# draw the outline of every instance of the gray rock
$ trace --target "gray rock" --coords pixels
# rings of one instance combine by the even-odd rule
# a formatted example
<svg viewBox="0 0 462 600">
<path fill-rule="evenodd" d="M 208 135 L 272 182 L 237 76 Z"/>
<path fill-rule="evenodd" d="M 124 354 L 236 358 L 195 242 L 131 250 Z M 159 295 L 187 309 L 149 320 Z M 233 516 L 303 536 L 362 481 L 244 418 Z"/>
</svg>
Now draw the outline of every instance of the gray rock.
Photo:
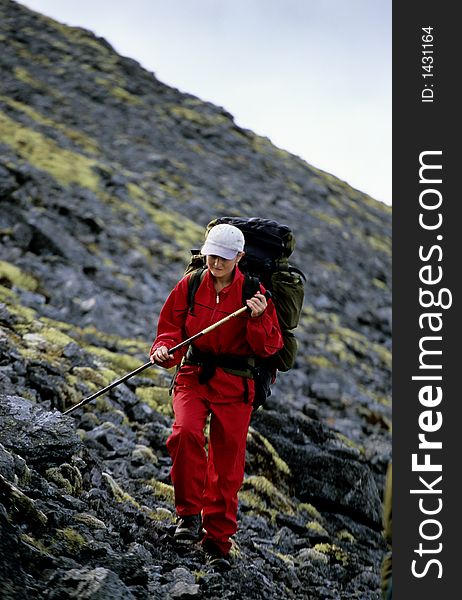
<svg viewBox="0 0 462 600">
<path fill-rule="evenodd" d="M 72 419 L 56 411 L 50 412 L 24 398 L 16 396 L 7 396 L 0 399 L 0 441 L 6 448 L 15 452 L 31 463 L 43 466 L 57 464 L 66 461 L 82 447 L 82 442 L 75 432 Z"/>
<path fill-rule="evenodd" d="M 83 569 L 73 569 L 63 574 L 60 583 L 60 587 L 66 589 L 67 598 L 78 600 L 134 600 L 134 596 L 127 587 L 114 572 L 102 567 L 98 567 L 94 569 L 85 568 Z M 62 597 L 61 592 L 54 593 L 52 590 L 50 597 L 52 599 Z"/>
<path fill-rule="evenodd" d="M 200 594 L 200 586 L 197 584 L 187 583 L 183 581 L 177 581 L 169 590 L 166 597 L 173 600 L 178 598 L 182 599 L 187 600 L 191 598 L 197 598 Z"/>
</svg>

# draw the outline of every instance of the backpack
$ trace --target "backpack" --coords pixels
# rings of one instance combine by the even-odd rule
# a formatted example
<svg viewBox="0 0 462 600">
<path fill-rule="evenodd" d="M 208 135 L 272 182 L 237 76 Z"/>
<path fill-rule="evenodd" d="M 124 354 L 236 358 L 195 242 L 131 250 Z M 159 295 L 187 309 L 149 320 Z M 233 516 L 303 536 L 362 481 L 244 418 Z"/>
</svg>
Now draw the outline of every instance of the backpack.
<svg viewBox="0 0 462 600">
<path fill-rule="evenodd" d="M 277 370 L 285 372 L 291 369 L 295 363 L 298 345 L 293 332 L 298 325 L 303 304 L 305 276 L 301 270 L 289 263 L 289 258 L 295 249 L 295 239 L 289 227 L 272 220 L 257 218 L 222 217 L 209 222 L 206 229 L 206 236 L 213 226 L 224 223 L 236 226 L 243 232 L 245 240 L 244 255 L 238 266 L 245 276 L 242 304 L 256 293 L 261 283 L 271 294 L 275 307 L 285 346 L 271 357 L 259 361 L 259 377 L 261 386 L 266 389 L 260 391 L 263 397 L 259 400 L 260 405 L 270 393 L 269 386 Z M 205 272 L 205 257 L 201 255 L 199 250 L 191 250 L 191 259 L 185 270 L 184 275 L 191 273 L 188 291 L 188 309 L 193 312 L 195 295 Z"/>
</svg>

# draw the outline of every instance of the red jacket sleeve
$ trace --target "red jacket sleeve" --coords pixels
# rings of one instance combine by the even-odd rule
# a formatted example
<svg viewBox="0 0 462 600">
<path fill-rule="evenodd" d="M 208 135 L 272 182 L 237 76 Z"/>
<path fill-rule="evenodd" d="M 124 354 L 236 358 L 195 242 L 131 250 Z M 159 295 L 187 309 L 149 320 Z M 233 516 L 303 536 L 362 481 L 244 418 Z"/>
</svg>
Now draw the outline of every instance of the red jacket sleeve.
<svg viewBox="0 0 462 600">
<path fill-rule="evenodd" d="M 170 349 L 182 342 L 185 338 L 184 326 L 188 311 L 187 297 L 188 295 L 188 276 L 180 281 L 170 293 L 161 310 L 158 321 L 156 337 L 152 345 L 150 352 L 150 357 L 156 349 L 162 346 L 165 346 Z M 175 352 L 171 359 L 165 361 L 160 365 L 168 369 L 180 363 L 181 360 L 186 352 L 187 347 Z"/>
<path fill-rule="evenodd" d="M 274 304 L 270 298 L 267 303 L 267 309 L 258 317 L 253 318 L 249 316 L 247 324 L 247 340 L 256 356 L 264 358 L 272 355 L 282 348 L 284 344 Z"/>
</svg>

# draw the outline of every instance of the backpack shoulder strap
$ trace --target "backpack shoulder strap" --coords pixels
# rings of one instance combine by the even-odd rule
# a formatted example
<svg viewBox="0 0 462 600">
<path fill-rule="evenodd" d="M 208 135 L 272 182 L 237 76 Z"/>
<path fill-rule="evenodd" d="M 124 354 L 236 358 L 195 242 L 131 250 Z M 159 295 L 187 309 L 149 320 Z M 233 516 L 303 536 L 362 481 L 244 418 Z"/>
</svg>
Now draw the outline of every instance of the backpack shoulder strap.
<svg viewBox="0 0 462 600">
<path fill-rule="evenodd" d="M 189 312 L 193 314 L 194 308 L 194 299 L 197 291 L 205 275 L 207 267 L 205 266 L 193 271 L 189 277 L 188 284 L 188 302 Z"/>
</svg>

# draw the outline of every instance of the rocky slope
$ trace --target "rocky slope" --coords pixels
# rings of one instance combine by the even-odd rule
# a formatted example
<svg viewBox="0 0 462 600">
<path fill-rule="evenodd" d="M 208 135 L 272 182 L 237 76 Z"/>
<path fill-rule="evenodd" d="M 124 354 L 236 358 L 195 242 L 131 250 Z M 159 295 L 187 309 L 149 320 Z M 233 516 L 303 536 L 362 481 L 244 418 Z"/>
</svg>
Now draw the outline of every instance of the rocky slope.
<svg viewBox="0 0 462 600">
<path fill-rule="evenodd" d="M 391 286 L 391 209 L 272 145 L 269 140 L 237 126 L 227 111 L 163 84 L 134 61 L 117 55 L 107 42 L 82 29 L 66 27 L 8 0 L 0 0 L 0 237 L 0 595 L 2 599 L 43 598 L 147 598 L 379 599 L 379 565 L 386 547 L 381 534 L 381 502 L 385 469 L 390 456 Z M 307 275 L 305 308 L 297 335 L 301 349 L 295 370 L 280 375 L 267 407 L 254 413 L 248 439 L 246 478 L 240 494 L 240 529 L 235 540 L 233 569 L 222 576 L 205 568 L 200 549 L 175 546 L 172 539 L 174 511 L 165 443 L 172 421 L 168 387 L 171 374 L 154 367 L 66 418 L 61 411 L 146 361 L 160 306 L 188 262 L 188 249 L 201 245 L 205 223 L 223 214 L 274 218 L 291 226 L 298 240 L 293 260 Z"/>
</svg>

